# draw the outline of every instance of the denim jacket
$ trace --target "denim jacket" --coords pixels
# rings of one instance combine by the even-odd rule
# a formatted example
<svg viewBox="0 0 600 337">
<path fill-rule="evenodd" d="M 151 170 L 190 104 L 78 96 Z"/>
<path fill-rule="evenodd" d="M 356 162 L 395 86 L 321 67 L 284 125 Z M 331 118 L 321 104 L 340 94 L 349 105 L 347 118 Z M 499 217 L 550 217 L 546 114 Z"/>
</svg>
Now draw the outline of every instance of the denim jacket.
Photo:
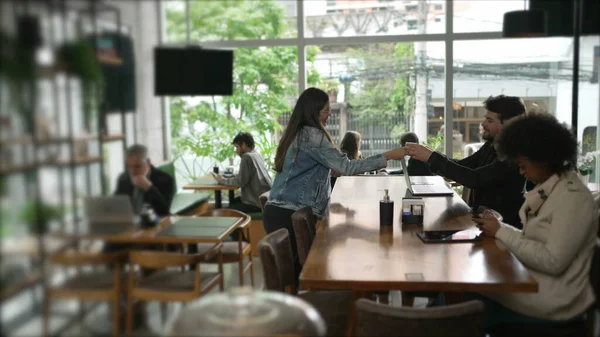
<svg viewBox="0 0 600 337">
<path fill-rule="evenodd" d="M 330 175 L 332 169 L 345 175 L 353 175 L 386 167 L 387 161 L 383 153 L 360 160 L 350 160 L 328 141 L 324 133 L 317 128 L 305 126 L 298 134 L 287 151 L 282 171 L 276 175 L 267 204 L 283 208 L 294 210 L 309 206 L 317 217 L 322 217 L 327 207 L 330 195 Z"/>
</svg>

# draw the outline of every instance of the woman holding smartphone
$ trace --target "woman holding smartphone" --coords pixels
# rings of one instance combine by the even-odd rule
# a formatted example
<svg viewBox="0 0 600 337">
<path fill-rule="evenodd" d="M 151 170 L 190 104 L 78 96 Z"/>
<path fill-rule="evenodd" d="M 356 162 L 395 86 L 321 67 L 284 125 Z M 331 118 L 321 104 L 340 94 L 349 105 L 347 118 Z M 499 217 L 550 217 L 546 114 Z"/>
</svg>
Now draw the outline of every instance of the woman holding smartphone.
<svg viewBox="0 0 600 337">
<path fill-rule="evenodd" d="M 517 165 L 521 174 L 538 185 L 525 194 L 525 200 L 519 212 L 523 227 L 522 231 L 504 223 L 489 210 L 484 211 L 482 217 L 474 219 L 486 235 L 494 237 L 505 245 L 528 270 L 539 286 L 538 293 L 519 293 L 485 294 L 488 310 L 488 325 L 515 322 L 526 322 L 550 325 L 572 320 L 582 319 L 582 315 L 594 301 L 595 297 L 589 277 L 591 263 L 595 248 L 598 219 L 596 207 L 591 193 L 578 177 L 576 170 L 577 143 L 570 130 L 550 114 L 530 114 L 516 117 L 506 125 L 495 141 L 498 154 L 503 158 Z"/>
<path fill-rule="evenodd" d="M 297 258 L 296 241 L 290 216 L 297 210 L 306 206 L 310 207 L 315 215 L 320 218 L 324 215 L 330 196 L 330 177 L 332 169 L 344 175 L 354 175 L 387 167 L 387 160 L 399 160 L 405 157 L 405 151 L 401 147 L 360 160 L 351 160 L 336 147 L 331 136 L 325 128 L 330 112 L 329 96 L 323 91 L 316 88 L 308 88 L 300 95 L 287 126 L 279 143 L 275 158 L 275 169 L 277 173 L 263 215 L 263 220 L 266 232 L 270 233 L 282 228 L 288 229 L 292 245 L 292 250 L 295 260 L 295 274 L 299 275 L 301 267 Z"/>
</svg>

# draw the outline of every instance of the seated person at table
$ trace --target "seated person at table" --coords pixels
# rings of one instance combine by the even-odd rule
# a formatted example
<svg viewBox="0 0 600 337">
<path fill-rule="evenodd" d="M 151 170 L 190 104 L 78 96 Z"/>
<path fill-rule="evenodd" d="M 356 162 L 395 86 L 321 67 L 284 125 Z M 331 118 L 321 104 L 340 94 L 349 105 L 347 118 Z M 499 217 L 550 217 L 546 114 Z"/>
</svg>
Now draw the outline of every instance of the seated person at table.
<svg viewBox="0 0 600 337">
<path fill-rule="evenodd" d="M 362 158 L 362 154 L 360 150 L 361 142 L 361 136 L 359 132 L 353 131 L 348 131 L 344 136 L 341 142 L 340 147 L 340 151 L 345 154 L 346 154 L 348 158 L 354 160 Z M 331 187 L 333 190 L 337 177 L 341 176 L 339 172 L 332 171 L 331 176 Z"/>
<path fill-rule="evenodd" d="M 261 194 L 270 190 L 272 185 L 272 181 L 263 158 L 255 149 L 255 143 L 253 137 L 250 133 L 241 132 L 234 137 L 233 142 L 236 153 L 241 157 L 241 161 L 238 174 L 230 178 L 226 178 L 220 175 L 216 175 L 215 178 L 220 185 L 227 185 L 236 186 L 241 188 L 241 197 L 235 198 L 228 208 L 237 210 L 246 213 L 252 213 L 261 212 L 259 197 Z"/>
<path fill-rule="evenodd" d="M 149 204 L 153 209 L 156 215 L 161 217 L 170 215 L 170 208 L 175 192 L 175 180 L 169 175 L 154 167 L 148 157 L 148 152 L 147 147 L 137 144 L 129 147 L 126 152 L 126 160 L 127 172 L 122 173 L 118 179 L 115 195 L 128 195 L 131 201 L 134 213 L 137 214 L 141 211 L 143 204 Z M 143 249 L 159 249 L 153 245 L 138 245 L 115 243 L 105 243 L 103 251 L 108 252 L 134 248 Z M 144 273 L 148 274 L 149 270 L 144 270 Z M 169 246 L 170 251 L 175 247 Z"/>
<path fill-rule="evenodd" d="M 410 157 L 407 163 L 408 174 L 412 176 L 430 176 L 434 175 L 429 168 L 429 163 L 423 162 Z M 418 144 L 419 142 L 418 136 L 412 132 L 407 132 L 402 134 L 400 138 L 401 146 L 405 147 L 406 143 L 414 143 Z M 405 173 L 401 170 L 392 171 L 388 172 L 393 175 L 399 174 L 403 174 Z"/>
<path fill-rule="evenodd" d="M 496 141 L 496 146 L 499 156 L 518 165 L 520 173 L 537 185 L 525 195 L 525 201 L 519 211 L 523 225 L 522 231 L 496 219 L 489 211 L 484 212 L 483 218 L 474 218 L 486 235 L 494 237 L 504 245 L 526 268 L 539 285 L 537 293 L 509 293 L 483 294 L 488 304 L 488 326 L 501 323 L 532 322 L 551 324 L 581 317 L 594 301 L 595 297 L 589 278 L 591 262 L 595 247 L 598 224 L 597 210 L 591 193 L 578 177 L 576 172 L 577 154 L 577 143 L 569 128 L 559 123 L 554 116 L 547 114 L 531 114 L 518 117 L 506 125 Z"/>
<path fill-rule="evenodd" d="M 308 88 L 299 97 L 287 126 L 280 140 L 275 157 L 275 169 L 277 173 L 264 210 L 263 219 L 266 232 L 270 233 L 285 227 L 289 232 L 294 260 L 295 279 L 297 283 L 301 270 L 301 266 L 298 259 L 296 241 L 291 218 L 294 212 L 304 207 L 310 207 L 315 215 L 319 218 L 325 215 L 331 191 L 330 183 L 331 169 L 344 175 L 353 175 L 386 167 L 388 160 L 399 160 L 405 157 L 404 149 L 400 147 L 360 160 L 351 160 L 337 148 L 325 126 L 330 114 L 329 96 L 322 90 L 315 88 Z"/>
<path fill-rule="evenodd" d="M 407 171 L 410 176 L 429 176 L 433 175 L 429 168 L 429 163 L 423 162 L 410 157 L 407 163 Z M 419 144 L 419 140 L 417 135 L 412 132 L 408 132 L 403 134 L 400 138 L 401 145 L 402 147 L 406 146 L 406 143 L 412 143 Z"/>
<path fill-rule="evenodd" d="M 170 208 L 175 192 L 175 180 L 168 174 L 163 172 L 152 165 L 148 156 L 148 151 L 146 147 L 142 145 L 131 145 L 126 152 L 126 160 L 127 172 L 122 173 L 118 179 L 115 195 L 128 195 L 132 203 L 134 213 L 138 214 L 144 204 L 149 204 L 158 216 L 166 216 L 170 214 Z"/>
<path fill-rule="evenodd" d="M 522 228 L 518 212 L 523 200 L 523 192 L 525 185 L 525 180 L 519 173 L 517 168 L 505 161 L 498 160 L 496 151 L 493 145 L 494 138 L 499 134 L 507 120 L 526 113 L 524 102 L 518 97 L 500 95 L 490 97 L 482 103 L 487 111 L 482 125 L 484 132 L 482 137 L 486 142 L 479 150 L 472 155 L 461 160 L 456 160 L 449 158 L 422 145 L 408 143 L 405 147 L 408 155 L 417 160 L 429 163 L 431 172 L 453 180 L 472 190 L 469 205 L 474 208 L 484 206 L 494 209 L 500 213 L 506 221 L 517 228 Z"/>
</svg>

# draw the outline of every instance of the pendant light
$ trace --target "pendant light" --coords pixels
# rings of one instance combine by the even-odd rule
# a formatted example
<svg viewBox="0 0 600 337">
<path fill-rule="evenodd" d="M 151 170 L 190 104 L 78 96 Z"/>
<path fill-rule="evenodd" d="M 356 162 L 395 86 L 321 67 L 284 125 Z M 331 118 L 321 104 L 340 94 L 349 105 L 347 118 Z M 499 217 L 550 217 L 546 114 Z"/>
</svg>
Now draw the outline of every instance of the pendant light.
<svg viewBox="0 0 600 337">
<path fill-rule="evenodd" d="M 548 26 L 547 13 L 543 10 L 538 9 L 528 10 L 527 7 L 527 0 L 524 0 L 524 10 L 512 11 L 504 14 L 503 25 L 503 37 L 515 38 L 518 37 L 540 37 L 547 36 Z"/>
</svg>

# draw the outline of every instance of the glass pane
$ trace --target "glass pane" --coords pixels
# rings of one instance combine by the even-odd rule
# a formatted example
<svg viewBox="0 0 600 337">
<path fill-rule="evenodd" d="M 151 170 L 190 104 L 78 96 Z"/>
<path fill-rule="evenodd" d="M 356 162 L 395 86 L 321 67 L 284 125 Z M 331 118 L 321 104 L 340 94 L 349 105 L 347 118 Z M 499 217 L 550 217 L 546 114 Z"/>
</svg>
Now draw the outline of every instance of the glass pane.
<svg viewBox="0 0 600 337">
<path fill-rule="evenodd" d="M 502 25 L 504 13 L 511 11 L 524 9 L 525 1 L 516 0 L 510 1 L 470 0 L 453 0 L 453 28 L 454 32 L 483 32 L 502 31 Z"/>
<path fill-rule="evenodd" d="M 297 47 L 241 48 L 235 50 L 234 59 L 234 95 L 225 97 L 173 97 L 170 101 L 170 122 L 173 154 L 180 159 L 175 163 L 180 184 L 190 182 L 211 170 L 215 164 L 223 170 L 227 166 L 237 167 L 237 157 L 231 143 L 237 132 L 244 131 L 253 134 L 257 151 L 262 154 L 268 165 L 272 165 L 276 147 L 275 132 L 280 129 L 278 122 L 279 116 L 291 110 L 290 101 L 298 96 L 297 83 Z"/>
<path fill-rule="evenodd" d="M 600 110 L 599 105 L 600 101 L 599 92 L 600 54 L 600 37 L 596 36 L 586 36 L 581 38 L 580 45 L 579 97 L 578 120 L 578 141 L 580 145 L 581 155 L 579 163 L 580 173 L 588 177 L 583 179 L 596 184 L 600 181 L 600 170 L 598 129 L 600 129 Z M 565 88 L 566 94 L 571 95 L 571 87 Z M 595 190 L 599 189 L 597 184 Z"/>
<path fill-rule="evenodd" d="M 165 39 L 167 43 L 185 43 L 186 41 L 185 0 L 174 0 L 172 1 L 164 1 L 162 2 L 165 13 L 164 17 L 165 19 L 166 34 Z"/>
<path fill-rule="evenodd" d="M 412 43 L 367 44 L 340 46 L 310 46 L 316 54 L 313 62 L 308 68 L 309 86 L 315 86 L 329 92 L 332 112 L 326 126 L 338 144 L 346 131 L 357 131 L 362 135 L 361 152 L 364 157 L 380 153 L 400 145 L 400 136 L 406 132 L 415 132 L 422 143 L 426 143 L 437 150 L 443 151 L 443 139 L 435 132 L 429 137 L 427 118 L 433 113 L 431 102 L 431 91 L 438 91 L 443 93 L 444 59 L 430 57 L 429 52 L 445 48 L 442 42 L 418 42 Z M 391 167 L 398 167 L 400 162 L 392 162 Z M 422 59 L 416 55 L 426 55 Z"/>
<path fill-rule="evenodd" d="M 471 154 L 483 144 L 480 125 L 486 112 L 481 103 L 491 95 L 497 96 L 501 94 L 522 97 L 528 111 L 548 112 L 555 115 L 561 121 L 571 125 L 572 38 L 541 38 L 539 39 L 512 39 L 469 41 L 458 41 L 454 43 L 455 60 L 454 65 L 454 134 L 453 151 L 456 157 L 462 158 Z M 430 120 L 430 124 L 437 123 L 443 118 L 444 104 L 443 92 L 439 94 L 434 93 L 433 99 L 436 111 L 435 118 Z M 582 69 L 581 76 L 589 81 L 592 71 Z M 595 112 L 597 115 L 597 84 L 596 86 Z"/>
<path fill-rule="evenodd" d="M 214 41 L 243 40 L 257 40 L 297 37 L 296 1 L 256 0 L 256 1 L 236 0 L 190 0 L 190 38 L 191 42 Z M 172 42 L 186 42 L 186 24 L 185 1 L 165 1 L 166 13 L 167 41 Z"/>
<path fill-rule="evenodd" d="M 445 11 L 445 0 L 412 1 L 396 0 L 369 0 L 365 1 L 347 0 L 316 0 L 312 1 L 304 1 L 305 25 L 305 37 L 329 37 L 352 36 L 381 35 L 400 35 L 444 33 L 445 29 L 444 19 Z"/>
</svg>

